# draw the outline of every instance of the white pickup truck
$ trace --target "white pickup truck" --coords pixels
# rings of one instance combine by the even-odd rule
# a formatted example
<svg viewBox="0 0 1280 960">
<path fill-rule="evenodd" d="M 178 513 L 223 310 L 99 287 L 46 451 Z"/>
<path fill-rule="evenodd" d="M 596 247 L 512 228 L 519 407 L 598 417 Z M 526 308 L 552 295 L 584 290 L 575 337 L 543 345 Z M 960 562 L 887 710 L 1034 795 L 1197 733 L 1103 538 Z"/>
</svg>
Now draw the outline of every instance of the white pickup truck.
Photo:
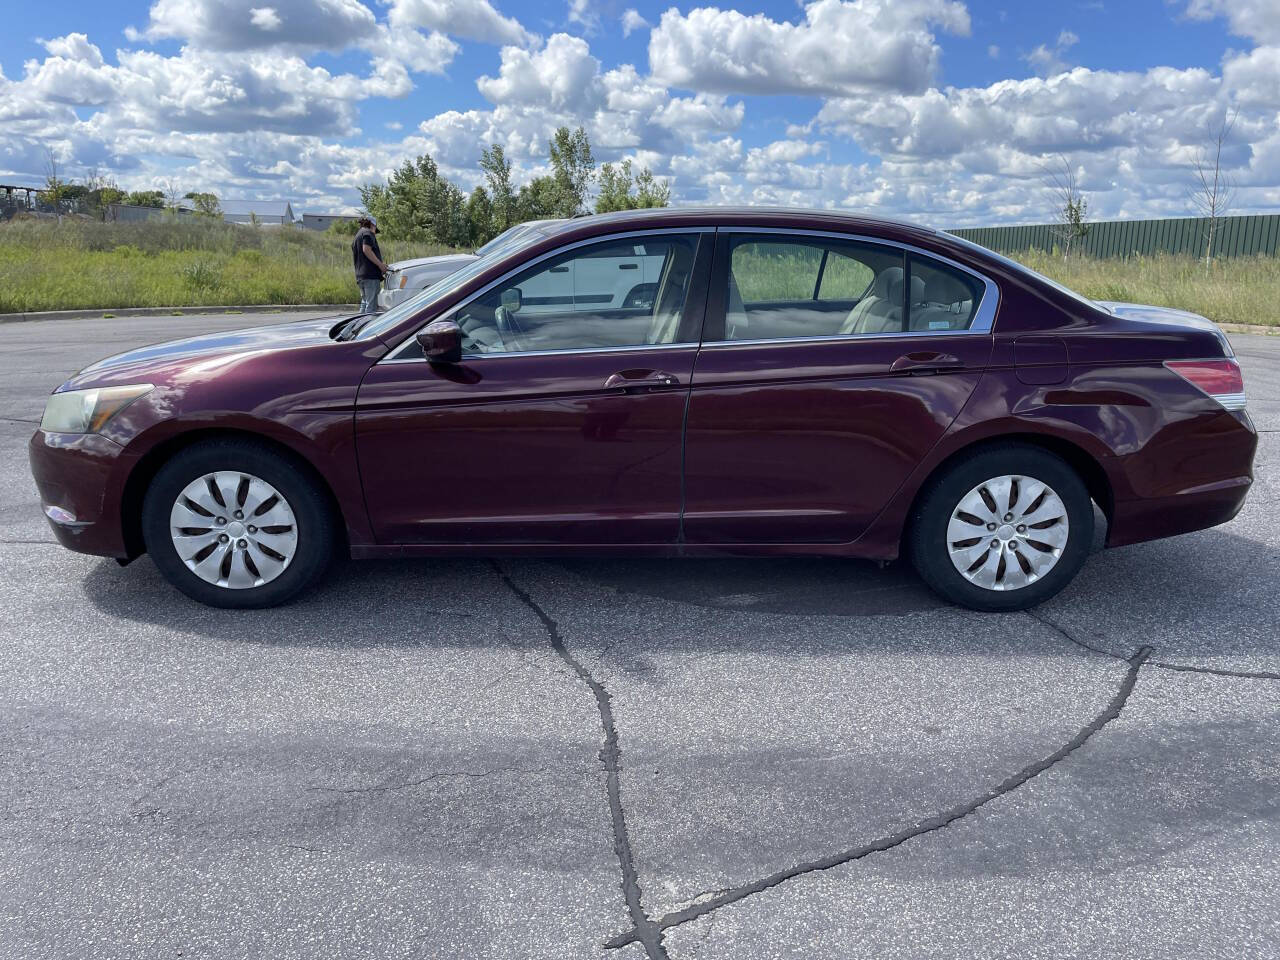
<svg viewBox="0 0 1280 960">
<path fill-rule="evenodd" d="M 521 236 L 530 230 L 561 221 L 545 219 L 518 224 L 500 234 L 472 253 L 450 254 L 399 261 L 388 265 L 389 269 L 378 295 L 378 310 L 384 311 L 398 305 L 427 287 L 454 273 L 475 260 Z"/>
</svg>

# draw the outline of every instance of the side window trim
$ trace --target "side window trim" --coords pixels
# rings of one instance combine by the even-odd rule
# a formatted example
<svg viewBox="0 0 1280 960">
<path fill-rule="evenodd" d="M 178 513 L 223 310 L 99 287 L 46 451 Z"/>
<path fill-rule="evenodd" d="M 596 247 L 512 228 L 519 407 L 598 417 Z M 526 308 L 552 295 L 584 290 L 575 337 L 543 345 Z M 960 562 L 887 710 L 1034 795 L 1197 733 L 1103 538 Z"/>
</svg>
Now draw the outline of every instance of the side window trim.
<svg viewBox="0 0 1280 960">
<path fill-rule="evenodd" d="M 773 344 L 793 342 L 827 342 L 890 338 L 991 335 L 1000 300 L 1000 289 L 992 279 L 974 269 L 940 254 L 907 243 L 859 234 L 774 227 L 734 226 L 716 228 L 716 256 L 713 266 L 702 346 L 732 346 Z M 740 234 L 789 236 L 864 243 L 901 250 L 904 256 L 903 330 L 847 335 L 839 334 L 783 338 L 730 340 L 724 338 L 727 312 L 727 285 L 731 236 Z M 909 323 L 910 277 L 910 260 L 909 254 L 939 263 L 960 271 L 978 280 L 984 287 L 970 327 L 963 330 L 910 330 L 904 326 Z M 708 331 L 720 334 L 715 340 L 707 337 Z"/>
<path fill-rule="evenodd" d="M 519 264 L 439 314 L 423 320 L 420 326 L 387 355 L 378 360 L 378 364 L 423 362 L 421 356 L 411 356 L 417 346 L 416 337 L 431 322 L 450 318 L 512 278 L 545 261 L 585 246 L 637 238 L 677 235 L 696 235 L 692 290 L 686 298 L 679 331 L 686 336 L 686 322 L 690 328 L 696 326 L 689 318 L 694 314 L 699 318 L 692 339 L 670 344 L 646 344 L 616 347 L 576 348 L 536 351 L 463 355 L 468 360 L 509 356 L 529 356 L 687 348 L 699 345 L 702 326 L 701 311 L 705 308 L 707 283 L 703 280 L 709 272 L 710 248 L 714 246 L 715 227 L 679 227 L 602 234 L 561 246 Z"/>
</svg>

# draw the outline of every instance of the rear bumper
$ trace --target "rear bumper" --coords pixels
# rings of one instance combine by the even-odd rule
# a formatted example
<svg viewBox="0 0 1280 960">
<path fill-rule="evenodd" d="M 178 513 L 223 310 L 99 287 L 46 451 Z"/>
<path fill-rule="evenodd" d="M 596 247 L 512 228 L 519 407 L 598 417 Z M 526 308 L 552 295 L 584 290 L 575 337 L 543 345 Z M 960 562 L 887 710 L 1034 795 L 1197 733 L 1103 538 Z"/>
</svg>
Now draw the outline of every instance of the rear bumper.
<svg viewBox="0 0 1280 960">
<path fill-rule="evenodd" d="M 1142 451 L 1104 463 L 1115 495 L 1106 545 L 1121 546 L 1201 530 L 1231 521 L 1242 509 L 1253 480 L 1253 466 L 1258 436 L 1246 413 L 1222 413 L 1186 420 L 1167 431 L 1174 435 L 1166 440 L 1161 434 L 1146 444 Z"/>
<path fill-rule="evenodd" d="M 1237 477 L 1200 489 L 1185 492 L 1174 496 L 1117 502 L 1114 506 L 1107 539 L 1107 547 L 1115 547 L 1187 533 L 1223 524 L 1234 518 L 1243 506 L 1252 482 L 1251 477 Z"/>
<path fill-rule="evenodd" d="M 129 554 L 123 533 L 121 503 L 124 447 L 98 434 L 81 435 L 50 433 L 38 430 L 29 443 L 30 465 L 46 517 L 58 541 L 67 548 L 88 554 L 124 558 Z"/>
</svg>

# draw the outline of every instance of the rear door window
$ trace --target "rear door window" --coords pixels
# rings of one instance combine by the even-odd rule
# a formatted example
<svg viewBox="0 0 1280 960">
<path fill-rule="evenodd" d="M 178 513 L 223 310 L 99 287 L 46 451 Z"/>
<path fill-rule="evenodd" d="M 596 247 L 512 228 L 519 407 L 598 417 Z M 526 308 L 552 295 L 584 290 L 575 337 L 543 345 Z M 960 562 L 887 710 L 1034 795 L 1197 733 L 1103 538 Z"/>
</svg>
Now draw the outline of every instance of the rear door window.
<svg viewBox="0 0 1280 960">
<path fill-rule="evenodd" d="M 724 340 L 757 340 L 852 336 L 903 329 L 905 261 L 901 249 L 860 242 L 804 237 L 760 237 L 744 234 L 730 237 L 725 296 L 726 311 Z"/>
<path fill-rule="evenodd" d="M 972 325 L 985 287 L 976 277 L 935 260 L 913 254 L 909 257 L 910 267 L 910 284 L 909 331 L 914 332 L 939 332 L 968 330 Z"/>
</svg>

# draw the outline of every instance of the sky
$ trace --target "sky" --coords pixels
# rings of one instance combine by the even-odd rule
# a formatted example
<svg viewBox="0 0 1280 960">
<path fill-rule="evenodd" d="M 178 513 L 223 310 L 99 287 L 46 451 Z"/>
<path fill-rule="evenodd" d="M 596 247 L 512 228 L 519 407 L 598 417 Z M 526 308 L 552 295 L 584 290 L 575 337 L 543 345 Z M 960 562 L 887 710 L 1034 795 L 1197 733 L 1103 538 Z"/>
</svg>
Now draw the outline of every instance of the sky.
<svg viewBox="0 0 1280 960">
<path fill-rule="evenodd" d="M 477 164 L 483 146 L 500 142 L 515 162 L 518 183 L 546 171 L 548 140 L 556 126 L 585 127 L 598 162 L 629 159 L 671 182 L 674 202 L 837 207 L 950 227 L 1052 220 L 1055 202 L 1047 172 L 1066 164 L 1075 172 L 1095 219 L 1194 215 L 1194 166 L 1227 116 L 1236 117 L 1222 157 L 1235 187 L 1232 213 L 1280 210 L 1280 0 L 704 0 L 707 5 L 636 0 L 123 0 L 57 0 L 28 7 L 0 33 L 0 183 L 39 184 L 53 158 L 65 179 L 105 174 L 126 189 L 179 188 L 213 192 L 225 199 L 288 199 L 297 212 L 336 212 L 358 208 L 358 186 L 382 180 L 401 163 L 426 152 L 466 191 L 482 182 Z"/>
</svg>

